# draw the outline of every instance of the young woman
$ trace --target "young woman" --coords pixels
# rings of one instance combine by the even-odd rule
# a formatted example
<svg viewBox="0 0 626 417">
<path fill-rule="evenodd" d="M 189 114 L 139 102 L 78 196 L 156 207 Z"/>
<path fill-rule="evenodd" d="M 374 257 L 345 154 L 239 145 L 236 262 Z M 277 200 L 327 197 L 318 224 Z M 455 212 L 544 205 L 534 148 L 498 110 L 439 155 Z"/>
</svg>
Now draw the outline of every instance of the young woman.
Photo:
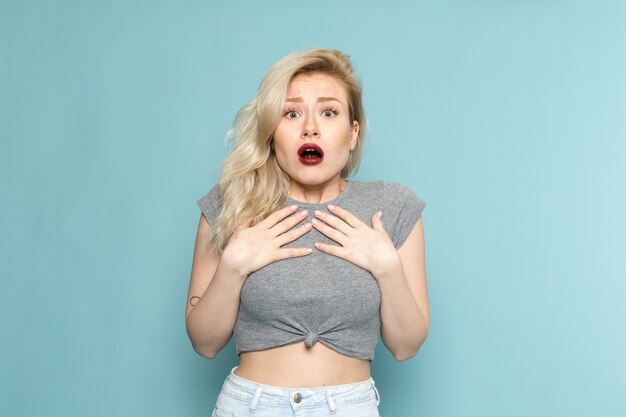
<svg viewBox="0 0 626 417">
<path fill-rule="evenodd" d="M 403 184 L 381 181 L 365 182 L 348 179 L 358 169 L 363 149 L 365 120 L 360 82 L 354 73 L 349 57 L 336 50 L 316 49 L 294 53 L 278 61 L 263 78 L 256 97 L 239 111 L 229 135 L 236 143 L 221 168 L 220 182 L 197 202 L 201 210 L 186 309 L 187 331 L 195 351 L 211 360 L 236 334 L 236 349 L 241 361 L 227 376 L 213 411 L 213 416 L 330 416 L 378 416 L 380 397 L 369 369 L 380 332 L 385 345 L 399 362 L 415 355 L 427 336 L 429 321 L 422 214 L 425 203 Z"/>
</svg>

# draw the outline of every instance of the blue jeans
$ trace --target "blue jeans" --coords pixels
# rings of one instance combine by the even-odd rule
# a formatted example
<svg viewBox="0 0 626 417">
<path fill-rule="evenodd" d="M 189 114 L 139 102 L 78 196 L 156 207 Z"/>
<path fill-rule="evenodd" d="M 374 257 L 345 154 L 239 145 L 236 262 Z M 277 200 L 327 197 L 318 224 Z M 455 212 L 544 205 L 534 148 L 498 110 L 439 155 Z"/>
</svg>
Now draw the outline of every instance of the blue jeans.
<svg viewBox="0 0 626 417">
<path fill-rule="evenodd" d="M 234 372 L 236 365 L 227 377 L 217 398 L 212 417 L 241 417 L 245 416 L 268 417 L 380 417 L 378 409 L 380 397 L 372 377 L 362 382 L 313 388 L 298 388 L 280 387 L 262 384 L 239 377 Z"/>
</svg>

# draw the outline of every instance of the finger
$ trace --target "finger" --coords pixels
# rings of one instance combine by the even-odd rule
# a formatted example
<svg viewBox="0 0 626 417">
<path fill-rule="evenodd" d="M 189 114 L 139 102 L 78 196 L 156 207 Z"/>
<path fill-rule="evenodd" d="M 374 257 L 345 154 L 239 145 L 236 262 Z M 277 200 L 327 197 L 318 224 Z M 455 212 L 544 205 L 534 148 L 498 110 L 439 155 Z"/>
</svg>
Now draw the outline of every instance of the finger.
<svg viewBox="0 0 626 417">
<path fill-rule="evenodd" d="M 354 228 L 365 225 L 361 220 L 348 211 L 338 206 L 332 205 L 328 205 L 329 210 L 334 214 L 342 219 L 348 224 Z"/>
<path fill-rule="evenodd" d="M 287 206 L 274 212 L 264 219 L 263 221 L 259 222 L 262 226 L 268 229 L 275 225 L 279 221 L 291 214 L 297 210 L 297 205 L 290 205 L 292 206 Z"/>
<path fill-rule="evenodd" d="M 344 248 L 341 247 L 320 242 L 316 242 L 315 245 L 316 248 L 326 253 L 345 259 Z"/>
<path fill-rule="evenodd" d="M 381 217 L 382 211 L 378 211 L 373 214 L 372 219 L 372 225 L 374 229 L 380 231 L 384 232 L 385 231 L 382 224 Z"/>
<path fill-rule="evenodd" d="M 320 210 L 315 210 L 315 216 L 334 228 L 338 230 L 342 233 L 347 236 L 353 228 L 341 219 L 331 214 L 324 212 Z"/>
<path fill-rule="evenodd" d="M 316 229 L 326 236 L 338 243 L 343 244 L 347 236 L 339 231 L 331 227 L 320 220 L 314 218 L 311 222 Z"/>
<path fill-rule="evenodd" d="M 294 226 L 303 220 L 307 218 L 308 214 L 308 210 L 303 210 L 288 217 L 280 221 L 270 229 L 273 233 L 274 236 L 278 236 L 289 230 Z"/>
<path fill-rule="evenodd" d="M 310 230 L 312 227 L 311 223 L 307 223 L 299 227 L 281 235 L 277 237 L 280 246 L 284 245 L 295 240 Z"/>
<path fill-rule="evenodd" d="M 283 248 L 278 250 L 278 259 L 284 259 L 304 256 L 308 255 L 312 253 L 312 248 Z"/>
</svg>

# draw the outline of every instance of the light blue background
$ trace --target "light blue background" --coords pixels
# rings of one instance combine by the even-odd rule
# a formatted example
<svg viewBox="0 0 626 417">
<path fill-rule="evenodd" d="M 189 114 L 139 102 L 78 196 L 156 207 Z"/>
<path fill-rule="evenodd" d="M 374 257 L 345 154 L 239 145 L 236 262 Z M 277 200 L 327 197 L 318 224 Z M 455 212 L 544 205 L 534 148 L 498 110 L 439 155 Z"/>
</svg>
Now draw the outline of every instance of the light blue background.
<svg viewBox="0 0 626 417">
<path fill-rule="evenodd" d="M 216 182 L 219 164 L 226 154 L 223 138 L 237 110 L 253 97 L 261 77 L 273 62 L 292 51 L 313 47 L 332 47 L 350 53 L 363 79 L 370 131 L 362 168 L 355 179 L 399 181 L 411 187 L 427 204 L 424 217 L 432 324 L 429 337 L 416 358 L 397 363 L 380 341 L 371 372 L 382 394 L 381 415 L 392 416 L 626 416 L 625 252 L 626 60 L 626 7 L 619 1 L 460 1 L 384 2 L 30 1 L 0 2 L 0 75 L 1 273 L 0 414 L 4 416 L 209 416 L 224 377 L 237 362 L 233 341 L 212 362 L 195 354 L 185 332 L 184 311 L 199 211 L 194 202 Z"/>
</svg>

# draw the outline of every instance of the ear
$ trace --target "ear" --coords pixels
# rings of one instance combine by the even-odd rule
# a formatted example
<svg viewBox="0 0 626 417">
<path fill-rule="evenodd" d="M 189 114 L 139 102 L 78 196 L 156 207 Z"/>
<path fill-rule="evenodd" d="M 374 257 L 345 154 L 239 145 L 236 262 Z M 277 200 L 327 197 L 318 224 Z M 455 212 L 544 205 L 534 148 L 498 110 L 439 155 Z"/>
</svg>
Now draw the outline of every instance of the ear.
<svg viewBox="0 0 626 417">
<path fill-rule="evenodd" d="M 355 147 L 357 143 L 359 131 L 359 124 L 357 120 L 354 120 L 353 123 L 351 130 L 350 143 L 350 150 L 354 150 Z"/>
</svg>

